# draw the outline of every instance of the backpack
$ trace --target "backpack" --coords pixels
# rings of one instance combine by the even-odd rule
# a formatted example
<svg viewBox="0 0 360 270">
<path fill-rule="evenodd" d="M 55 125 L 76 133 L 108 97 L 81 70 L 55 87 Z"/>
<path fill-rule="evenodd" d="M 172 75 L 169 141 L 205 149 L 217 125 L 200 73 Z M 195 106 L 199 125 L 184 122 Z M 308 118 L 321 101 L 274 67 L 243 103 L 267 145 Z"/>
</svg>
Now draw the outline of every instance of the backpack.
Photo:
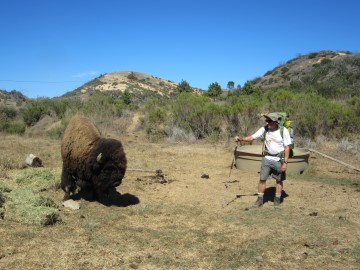
<svg viewBox="0 0 360 270">
<path fill-rule="evenodd" d="M 289 115 L 285 112 L 276 112 L 279 116 L 278 124 L 279 123 L 281 137 L 283 138 L 283 134 L 284 128 L 287 128 L 291 138 L 292 144 L 289 145 L 290 150 L 289 157 L 293 157 L 294 153 L 293 151 L 294 147 L 294 142 L 293 135 L 294 133 L 293 128 L 293 124 L 292 126 L 293 121 L 289 119 Z M 267 126 L 265 126 L 265 130 L 266 132 L 268 131 Z"/>
<path fill-rule="evenodd" d="M 289 119 L 289 115 L 285 112 L 276 112 L 279 116 L 279 120 L 280 132 L 283 139 L 283 132 L 284 128 L 287 128 L 293 143 L 293 125 L 292 126 L 293 121 Z M 294 148 L 294 143 L 290 144 L 289 146 L 291 150 L 292 149 Z"/>
</svg>

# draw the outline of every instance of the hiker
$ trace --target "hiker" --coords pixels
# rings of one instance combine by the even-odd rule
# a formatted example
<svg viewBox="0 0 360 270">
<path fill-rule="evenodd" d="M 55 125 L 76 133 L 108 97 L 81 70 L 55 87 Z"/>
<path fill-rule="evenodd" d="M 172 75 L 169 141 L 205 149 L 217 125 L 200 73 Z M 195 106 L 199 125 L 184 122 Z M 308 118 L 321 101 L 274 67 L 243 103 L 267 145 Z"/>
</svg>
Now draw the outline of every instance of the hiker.
<svg viewBox="0 0 360 270">
<path fill-rule="evenodd" d="M 262 206 L 264 202 L 263 199 L 267 180 L 270 175 L 276 180 L 276 192 L 274 200 L 274 208 L 280 208 L 281 195 L 283 188 L 283 182 L 286 178 L 286 174 L 285 174 L 289 157 L 289 146 L 291 142 L 290 136 L 288 130 L 285 128 L 282 129 L 283 134 L 281 134 L 281 129 L 279 124 L 280 116 L 276 113 L 268 113 L 270 114 L 264 115 L 267 125 L 262 127 L 252 135 L 245 137 L 236 136 L 233 140 L 242 142 L 240 141 L 250 142 L 256 139 L 263 139 L 265 133 L 264 146 L 264 151 L 260 171 L 260 179 L 258 185 L 258 196 L 257 200 L 253 206 L 254 209 Z"/>
</svg>

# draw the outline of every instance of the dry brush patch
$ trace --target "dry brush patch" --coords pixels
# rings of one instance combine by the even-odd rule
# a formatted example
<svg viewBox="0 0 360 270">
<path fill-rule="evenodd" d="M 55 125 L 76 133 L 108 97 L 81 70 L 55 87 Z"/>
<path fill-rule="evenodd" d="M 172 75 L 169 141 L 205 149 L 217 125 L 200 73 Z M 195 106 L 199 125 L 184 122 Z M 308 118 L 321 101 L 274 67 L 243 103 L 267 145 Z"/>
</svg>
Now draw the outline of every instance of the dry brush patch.
<svg viewBox="0 0 360 270">
<path fill-rule="evenodd" d="M 199 143 L 191 144 L 148 143 L 140 139 L 118 138 L 123 141 L 128 160 L 129 170 L 118 190 L 122 196 L 129 194 L 138 198 L 139 203 L 125 205 L 105 204 L 79 199 L 81 207 L 77 212 L 62 207 L 59 212 L 63 222 L 50 226 L 41 226 L 16 222 L 6 219 L 0 220 L 0 269 L 200 269 L 357 269 L 360 261 L 360 234 L 359 175 L 344 169 L 339 173 L 328 172 L 335 165 L 318 157 L 310 160 L 311 168 L 301 176 L 289 176 L 285 184 L 286 197 L 279 211 L 274 209 L 270 200 L 261 209 L 245 211 L 256 199 L 252 196 L 236 196 L 253 194 L 256 190 L 258 175 L 233 169 L 230 179 L 228 179 L 232 154 L 231 145 L 219 145 Z M 61 142 L 49 140 L 33 139 L 9 137 L 0 142 L 0 147 L 8 152 L 10 157 L 18 163 L 23 157 L 19 149 L 25 149 L 31 153 L 36 146 L 44 162 L 44 166 L 59 177 L 61 166 L 59 151 Z M 0 178 L 2 183 L 12 188 L 17 187 L 16 176 L 25 172 L 14 168 L 8 170 L 8 178 Z M 63 193 L 55 189 L 41 191 L 59 205 Z M 166 178 L 173 181 L 157 181 L 155 172 L 158 168 L 162 170 Z M 229 180 L 230 184 L 225 194 L 225 183 Z M 270 180 L 268 186 L 271 193 L 273 184 Z M 223 199 L 230 203 L 222 208 Z M 17 139 L 22 148 L 15 147 Z M 210 178 L 201 178 L 206 173 Z"/>
</svg>

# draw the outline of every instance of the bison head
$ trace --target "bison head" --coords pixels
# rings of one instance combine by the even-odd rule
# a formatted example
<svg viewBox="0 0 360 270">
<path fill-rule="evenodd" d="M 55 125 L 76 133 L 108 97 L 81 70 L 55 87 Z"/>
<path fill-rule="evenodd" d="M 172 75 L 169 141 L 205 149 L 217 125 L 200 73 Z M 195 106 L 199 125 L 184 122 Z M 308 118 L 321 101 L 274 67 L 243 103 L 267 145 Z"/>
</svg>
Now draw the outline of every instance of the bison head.
<svg viewBox="0 0 360 270">
<path fill-rule="evenodd" d="M 88 158 L 87 165 L 87 174 L 86 178 L 90 180 L 90 178 L 95 189 L 106 193 L 120 185 L 125 174 L 127 162 L 125 154 L 122 145 L 118 140 L 112 139 L 101 138 L 96 144 L 92 150 Z"/>
</svg>

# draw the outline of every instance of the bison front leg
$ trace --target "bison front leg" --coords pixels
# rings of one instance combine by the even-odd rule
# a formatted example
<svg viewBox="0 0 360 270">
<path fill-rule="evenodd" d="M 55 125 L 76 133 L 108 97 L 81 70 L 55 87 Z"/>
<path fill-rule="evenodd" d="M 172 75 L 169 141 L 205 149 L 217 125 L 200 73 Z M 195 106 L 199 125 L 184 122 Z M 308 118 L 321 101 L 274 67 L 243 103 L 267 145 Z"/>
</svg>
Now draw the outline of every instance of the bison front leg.
<svg viewBox="0 0 360 270">
<path fill-rule="evenodd" d="M 73 177 L 63 166 L 61 178 L 61 187 L 62 189 L 65 193 L 63 200 L 64 201 L 69 200 L 70 198 L 70 193 L 74 193 L 76 188 L 76 184 L 74 179 L 73 178 Z"/>
</svg>

